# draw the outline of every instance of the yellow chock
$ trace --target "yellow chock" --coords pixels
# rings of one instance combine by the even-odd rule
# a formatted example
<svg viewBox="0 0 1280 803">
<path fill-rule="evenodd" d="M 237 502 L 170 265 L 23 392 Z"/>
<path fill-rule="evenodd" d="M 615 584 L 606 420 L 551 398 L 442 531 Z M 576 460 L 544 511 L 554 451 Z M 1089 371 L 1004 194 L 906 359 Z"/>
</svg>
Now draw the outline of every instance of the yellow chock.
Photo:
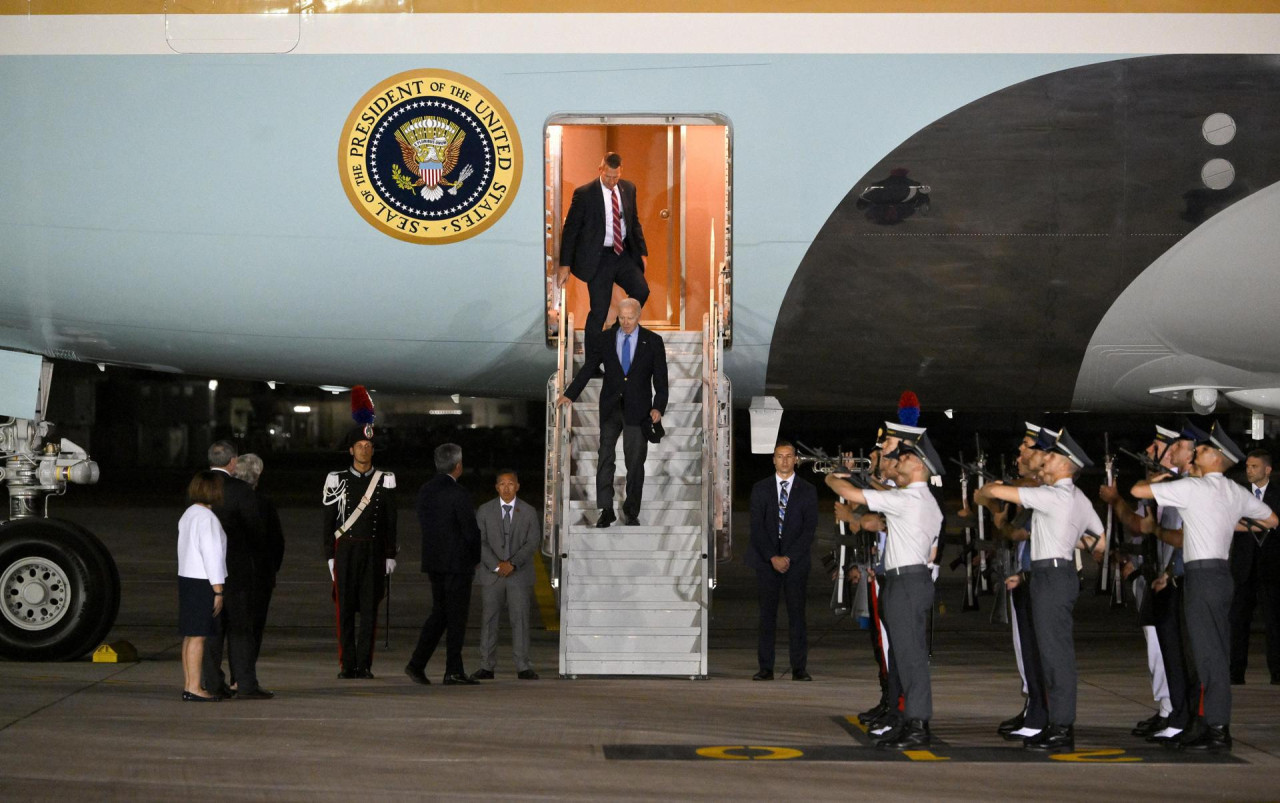
<svg viewBox="0 0 1280 803">
<path fill-rule="evenodd" d="M 93 652 L 92 659 L 94 663 L 114 663 L 135 662 L 139 660 L 136 648 L 129 641 L 120 641 L 101 645 Z"/>
</svg>

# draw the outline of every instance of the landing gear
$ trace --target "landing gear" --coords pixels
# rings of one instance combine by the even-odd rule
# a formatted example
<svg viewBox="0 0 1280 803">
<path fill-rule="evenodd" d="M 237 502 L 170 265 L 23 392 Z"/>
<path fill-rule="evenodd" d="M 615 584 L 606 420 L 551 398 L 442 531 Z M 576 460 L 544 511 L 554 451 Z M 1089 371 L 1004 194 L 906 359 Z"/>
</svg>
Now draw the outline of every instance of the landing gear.
<svg viewBox="0 0 1280 803">
<path fill-rule="evenodd" d="M 11 521 L 0 527 L 0 658 L 36 661 L 59 661 L 77 659 L 99 644 L 115 621 L 120 597 L 119 575 L 113 560 L 101 542 L 85 529 L 68 521 L 31 518 Z"/>
</svg>

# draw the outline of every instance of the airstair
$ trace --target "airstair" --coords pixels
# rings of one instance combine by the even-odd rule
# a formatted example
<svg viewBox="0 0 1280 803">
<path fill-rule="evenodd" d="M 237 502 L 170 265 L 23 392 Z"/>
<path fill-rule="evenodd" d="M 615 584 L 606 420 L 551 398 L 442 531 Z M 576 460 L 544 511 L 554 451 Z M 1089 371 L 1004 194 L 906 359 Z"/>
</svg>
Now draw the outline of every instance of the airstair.
<svg viewBox="0 0 1280 803">
<path fill-rule="evenodd" d="M 565 410 L 553 404 L 583 362 L 581 332 L 573 332 L 571 315 L 559 338 L 559 367 L 548 383 L 546 492 L 543 550 L 552 560 L 551 580 L 558 593 L 560 620 L 559 670 L 562 677 L 624 675 L 706 677 L 708 672 L 707 640 L 711 595 L 716 583 L 716 562 L 730 558 L 731 387 L 723 371 L 723 322 L 719 314 L 704 316 L 702 331 L 659 331 L 665 341 L 669 379 L 669 402 L 662 422 L 666 433 L 660 444 L 649 444 L 640 526 L 624 526 L 621 521 L 597 530 L 596 478 L 600 434 L 598 400 L 602 379 L 592 379 L 575 404 Z M 615 505 L 618 510 L 625 497 L 625 469 L 620 438 L 616 447 Z"/>
</svg>

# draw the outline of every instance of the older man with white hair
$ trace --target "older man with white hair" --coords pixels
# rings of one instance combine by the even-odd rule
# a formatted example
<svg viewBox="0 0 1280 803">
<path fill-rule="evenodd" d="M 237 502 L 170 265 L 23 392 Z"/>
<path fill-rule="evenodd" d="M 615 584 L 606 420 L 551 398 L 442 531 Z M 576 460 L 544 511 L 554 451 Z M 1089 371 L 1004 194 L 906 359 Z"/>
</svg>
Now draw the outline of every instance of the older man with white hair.
<svg viewBox="0 0 1280 803">
<path fill-rule="evenodd" d="M 649 437 L 660 438 L 658 427 L 667 404 L 668 388 L 665 346 L 661 336 L 639 325 L 641 302 L 628 297 L 619 304 L 618 323 L 602 337 L 589 341 L 585 363 L 558 401 L 565 406 L 577 399 L 598 368 L 603 367 L 604 375 L 600 396 L 600 437 L 597 479 L 597 506 L 602 510 L 595 526 L 607 527 L 615 521 L 614 498 L 615 451 L 618 438 L 622 436 L 626 477 L 626 498 L 622 506 L 624 525 L 638 525 L 643 491 L 644 469 Z"/>
</svg>

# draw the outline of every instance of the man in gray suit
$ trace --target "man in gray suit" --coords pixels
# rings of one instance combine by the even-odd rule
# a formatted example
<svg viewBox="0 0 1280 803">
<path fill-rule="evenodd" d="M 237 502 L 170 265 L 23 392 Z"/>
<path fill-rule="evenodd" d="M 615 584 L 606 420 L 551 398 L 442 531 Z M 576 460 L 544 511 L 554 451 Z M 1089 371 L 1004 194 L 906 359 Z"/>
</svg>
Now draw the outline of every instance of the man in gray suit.
<svg viewBox="0 0 1280 803">
<path fill-rule="evenodd" d="M 512 632 L 514 658 L 519 680 L 537 680 L 538 676 L 531 666 L 529 658 L 529 633 L 530 601 L 535 574 L 533 561 L 537 559 L 539 516 L 533 507 L 517 498 L 519 483 L 515 470 L 503 469 L 498 473 L 496 487 L 498 497 L 480 506 L 476 513 L 481 535 L 481 562 L 479 574 L 483 604 L 480 669 L 471 675 L 472 680 L 493 680 L 496 661 L 500 612 L 505 604 Z"/>
</svg>

